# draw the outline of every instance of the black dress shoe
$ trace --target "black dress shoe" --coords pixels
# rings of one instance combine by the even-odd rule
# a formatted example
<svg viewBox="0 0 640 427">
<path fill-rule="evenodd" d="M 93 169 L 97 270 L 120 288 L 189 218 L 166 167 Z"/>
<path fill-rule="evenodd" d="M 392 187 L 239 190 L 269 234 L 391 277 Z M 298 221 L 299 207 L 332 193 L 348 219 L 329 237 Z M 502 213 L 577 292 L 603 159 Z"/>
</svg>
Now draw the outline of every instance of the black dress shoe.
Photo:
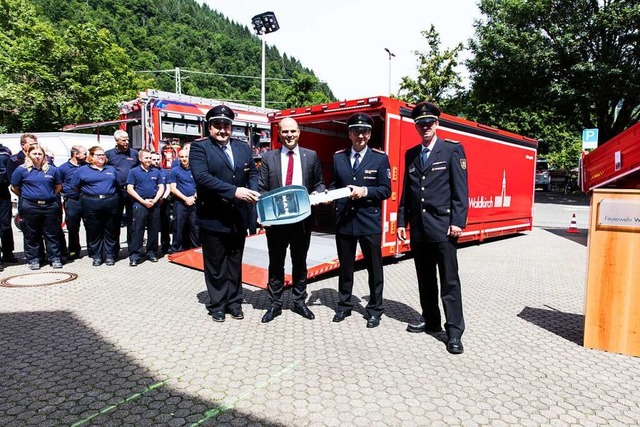
<svg viewBox="0 0 640 427">
<path fill-rule="evenodd" d="M 311 320 L 315 319 L 315 315 L 313 313 L 308 307 L 306 304 L 301 304 L 299 305 L 295 305 L 293 309 L 294 312 L 310 320 Z"/>
<path fill-rule="evenodd" d="M 335 322 L 340 322 L 346 319 L 346 317 L 352 316 L 351 315 L 351 311 L 337 311 L 334 316 L 332 321 Z"/>
<path fill-rule="evenodd" d="M 216 311 L 212 313 L 211 312 L 211 316 L 214 322 L 224 322 L 225 320 L 225 312 L 223 311 Z"/>
<path fill-rule="evenodd" d="M 18 260 L 16 256 L 11 254 L 12 255 L 7 255 L 3 256 L 3 261 L 6 263 L 18 263 Z"/>
<path fill-rule="evenodd" d="M 271 306 L 263 316 L 261 322 L 263 323 L 267 323 L 272 321 L 275 317 L 279 316 L 282 312 L 281 308 L 273 306 Z"/>
<path fill-rule="evenodd" d="M 425 332 L 430 333 L 434 333 L 441 332 L 442 328 L 439 326 L 435 326 L 427 325 L 426 322 L 421 322 L 414 324 L 408 324 L 406 330 L 412 333 L 423 333 Z"/>
<path fill-rule="evenodd" d="M 131 268 L 132 267 L 136 267 L 138 265 L 138 261 L 136 260 L 131 260 L 129 264 Z"/>
<path fill-rule="evenodd" d="M 102 265 L 102 261 L 99 259 L 94 259 L 92 263 L 92 266 L 96 267 Z"/>
<path fill-rule="evenodd" d="M 229 312 L 232 318 L 237 320 L 241 320 L 244 319 L 244 315 L 243 312 L 241 308 L 236 308 L 238 309 L 233 309 L 229 310 Z"/>
<path fill-rule="evenodd" d="M 367 328 L 374 328 L 380 325 L 380 316 L 377 316 L 373 315 L 371 316 L 370 316 L 366 324 Z"/>
<path fill-rule="evenodd" d="M 151 262 L 155 263 L 158 262 L 158 258 L 155 256 L 148 256 L 148 260 Z"/>
<path fill-rule="evenodd" d="M 113 259 L 107 258 L 105 262 L 106 265 L 109 266 L 114 266 L 115 264 L 115 260 Z"/>
<path fill-rule="evenodd" d="M 464 352 L 464 348 L 460 338 L 449 338 L 448 342 L 447 343 L 447 351 L 452 354 L 461 354 Z"/>
</svg>

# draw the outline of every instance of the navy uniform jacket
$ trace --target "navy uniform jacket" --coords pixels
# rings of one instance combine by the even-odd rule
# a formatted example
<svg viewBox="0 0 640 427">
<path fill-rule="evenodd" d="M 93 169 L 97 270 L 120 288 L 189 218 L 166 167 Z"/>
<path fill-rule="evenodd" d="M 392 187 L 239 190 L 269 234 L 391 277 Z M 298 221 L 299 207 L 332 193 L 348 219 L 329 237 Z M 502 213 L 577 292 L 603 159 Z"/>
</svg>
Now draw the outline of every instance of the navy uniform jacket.
<svg viewBox="0 0 640 427">
<path fill-rule="evenodd" d="M 332 189 L 342 188 L 350 185 L 367 187 L 367 196 L 361 199 L 356 200 L 348 198 L 343 198 L 335 200 L 336 218 L 336 233 L 357 236 L 378 234 L 382 233 L 382 201 L 390 197 L 391 192 L 390 183 L 390 168 L 388 156 L 382 151 L 368 147 L 358 167 L 354 172 L 350 160 L 351 148 L 335 152 L 333 160 L 333 181 L 330 187 Z"/>
<path fill-rule="evenodd" d="M 285 148 L 268 151 L 263 155 L 261 165 L 259 184 L 259 192 L 264 193 L 284 186 L 282 179 L 281 150 L 289 151 Z M 322 173 L 321 164 L 316 152 L 312 150 L 303 148 L 298 146 L 302 173 L 303 184 L 307 189 L 309 193 L 314 191 L 322 193 L 325 189 Z"/>
<path fill-rule="evenodd" d="M 459 143 L 438 138 L 428 158 L 426 166 L 422 167 L 420 156 L 422 144 L 409 149 L 405 155 L 405 167 L 403 183 L 403 189 L 398 214 L 398 227 L 405 227 L 410 226 L 412 242 L 442 242 L 450 239 L 447 235 L 450 224 L 462 228 L 466 227 L 468 208 L 468 187 L 465 150 Z"/>
<path fill-rule="evenodd" d="M 231 139 L 228 143 L 232 150 L 234 161 L 234 168 L 232 169 L 225 154 L 215 141 L 208 137 L 193 141 L 189 153 L 190 167 L 197 189 L 196 212 L 199 227 L 211 231 L 222 233 L 234 233 L 245 234 L 249 224 L 247 203 L 234 198 L 237 187 L 245 187 L 257 192 L 258 186 L 258 172 L 254 162 L 251 150 L 247 144 L 239 140 Z"/>
</svg>

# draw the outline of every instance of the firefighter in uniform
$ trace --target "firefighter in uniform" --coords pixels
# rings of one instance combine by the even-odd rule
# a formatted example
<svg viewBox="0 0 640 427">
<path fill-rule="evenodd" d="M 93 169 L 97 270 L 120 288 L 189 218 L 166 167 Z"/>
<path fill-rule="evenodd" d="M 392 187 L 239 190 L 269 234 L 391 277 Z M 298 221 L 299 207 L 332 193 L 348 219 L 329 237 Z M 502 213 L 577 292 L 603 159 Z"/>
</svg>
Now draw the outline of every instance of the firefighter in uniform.
<svg viewBox="0 0 640 427">
<path fill-rule="evenodd" d="M 153 152 L 152 155 L 152 166 L 159 171 L 164 185 L 164 193 L 159 201 L 160 217 L 160 250 L 163 255 L 169 252 L 171 241 L 171 207 L 172 199 L 170 189 L 167 181 L 168 177 L 169 171 L 162 166 L 161 159 L 161 154 Z"/>
<path fill-rule="evenodd" d="M 339 199 L 335 202 L 336 214 L 336 240 L 338 256 L 340 262 L 339 287 L 340 300 L 333 321 L 340 322 L 350 315 L 354 305 L 352 292 L 356 251 L 357 244 L 360 243 L 369 279 L 370 300 L 366 307 L 368 316 L 367 328 L 378 327 L 383 310 L 382 302 L 383 288 L 383 271 L 381 245 L 382 231 L 382 202 L 391 195 L 390 180 L 390 167 L 387 155 L 382 151 L 368 146 L 374 122 L 368 114 L 356 113 L 349 118 L 347 124 L 352 147 L 336 152 L 333 159 L 333 180 L 330 189 L 347 187 L 351 188 L 351 196 L 346 199 Z"/>
<path fill-rule="evenodd" d="M 205 280 L 210 299 L 207 309 L 214 322 L 224 322 L 227 311 L 233 318 L 240 320 L 244 318 L 241 306 L 243 300 L 242 285 L 242 259 L 248 225 L 248 204 L 258 202 L 258 172 L 249 146 L 245 143 L 231 138 L 232 124 L 235 114 L 228 106 L 220 105 L 211 109 L 205 116 L 210 136 L 196 141 L 190 146 L 189 163 L 197 189 L 196 210 L 203 256 Z"/>
<path fill-rule="evenodd" d="M 447 350 L 453 354 L 460 354 L 464 351 L 461 339 L 465 327 L 463 315 L 462 302 L 457 256 L 458 238 L 466 225 L 468 209 L 468 185 L 466 157 L 463 147 L 457 142 L 437 138 L 436 131 L 439 123 L 440 109 L 429 101 L 417 104 L 411 114 L 423 142 L 405 152 L 405 168 L 402 194 L 398 214 L 398 237 L 405 241 L 407 227 L 411 233 L 410 243 L 416 269 L 422 314 L 420 321 L 407 327 L 408 332 L 441 332 L 441 319 L 438 303 L 438 290 L 436 266 L 440 277 L 441 297 L 445 314 L 445 329 L 448 337 Z"/>
<path fill-rule="evenodd" d="M 120 199 L 118 219 L 121 223 L 124 216 L 126 227 L 127 245 L 131 244 L 132 201 L 127 191 L 126 181 L 130 170 L 139 165 L 138 152 L 129 146 L 129 137 L 126 131 L 118 130 L 114 134 L 114 138 L 116 142 L 116 146 L 112 149 L 106 151 L 108 164 L 112 166 L 117 170 L 120 189 Z M 116 245 L 116 255 L 120 249 L 120 238 L 118 234 Z"/>
<path fill-rule="evenodd" d="M 81 219 L 81 205 L 78 193 L 73 190 L 72 184 L 74 176 L 80 167 L 85 164 L 85 160 L 87 155 L 87 149 L 81 145 L 76 145 L 71 148 L 69 160 L 58 168 L 63 185 L 62 189 L 63 201 L 68 238 L 68 261 L 79 258 L 81 248 L 79 234 Z"/>
<path fill-rule="evenodd" d="M 140 165 L 130 170 L 127 180 L 127 191 L 132 200 L 132 213 L 131 242 L 129 249 L 130 266 L 135 267 L 140 261 L 145 229 L 147 229 L 147 236 L 146 255 L 148 260 L 152 262 L 158 262 L 158 235 L 160 227 L 160 210 L 159 201 L 164 193 L 164 185 L 159 169 L 152 167 L 152 153 L 148 150 L 144 149 L 139 151 Z"/>
<path fill-rule="evenodd" d="M 172 168 L 168 177 L 167 182 L 173 195 L 173 238 L 169 253 L 181 251 L 200 246 L 198 235 L 198 228 L 196 221 L 195 203 L 197 198 L 196 187 L 189 164 L 189 151 L 186 149 L 181 149 L 178 154 L 180 163 L 180 167 Z"/>
</svg>

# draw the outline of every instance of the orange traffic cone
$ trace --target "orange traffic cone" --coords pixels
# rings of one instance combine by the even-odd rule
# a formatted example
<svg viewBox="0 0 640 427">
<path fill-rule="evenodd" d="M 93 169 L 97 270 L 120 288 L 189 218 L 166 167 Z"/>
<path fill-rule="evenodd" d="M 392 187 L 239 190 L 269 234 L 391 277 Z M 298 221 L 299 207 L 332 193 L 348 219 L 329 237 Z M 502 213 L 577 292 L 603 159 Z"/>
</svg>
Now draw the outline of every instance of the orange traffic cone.
<svg viewBox="0 0 640 427">
<path fill-rule="evenodd" d="M 579 231 L 577 227 L 576 219 L 576 215 L 574 212 L 573 214 L 569 228 L 565 231 L 568 233 L 579 233 Z"/>
</svg>

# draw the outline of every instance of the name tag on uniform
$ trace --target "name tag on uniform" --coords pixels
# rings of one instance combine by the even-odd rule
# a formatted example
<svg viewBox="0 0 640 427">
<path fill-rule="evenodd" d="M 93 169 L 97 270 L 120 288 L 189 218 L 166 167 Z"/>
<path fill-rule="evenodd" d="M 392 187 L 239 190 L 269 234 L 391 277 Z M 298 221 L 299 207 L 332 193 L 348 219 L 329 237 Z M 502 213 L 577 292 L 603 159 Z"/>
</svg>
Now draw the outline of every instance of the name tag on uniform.
<svg viewBox="0 0 640 427">
<path fill-rule="evenodd" d="M 376 180 L 377 178 L 377 170 L 365 170 L 364 173 L 364 179 L 367 180 Z"/>
<path fill-rule="evenodd" d="M 430 170 L 434 171 L 445 170 L 448 168 L 445 166 L 441 166 L 443 167 L 434 167 Z"/>
<path fill-rule="evenodd" d="M 445 161 L 440 161 L 438 162 L 434 162 L 432 165 L 434 166 L 444 164 L 447 162 Z"/>
<path fill-rule="evenodd" d="M 247 163 L 244 163 L 243 168 L 243 172 L 246 172 L 250 170 L 250 168 Z"/>
<path fill-rule="evenodd" d="M 416 169 L 415 167 L 411 167 L 410 169 L 409 167 L 409 173 L 413 173 L 417 170 Z"/>
</svg>

